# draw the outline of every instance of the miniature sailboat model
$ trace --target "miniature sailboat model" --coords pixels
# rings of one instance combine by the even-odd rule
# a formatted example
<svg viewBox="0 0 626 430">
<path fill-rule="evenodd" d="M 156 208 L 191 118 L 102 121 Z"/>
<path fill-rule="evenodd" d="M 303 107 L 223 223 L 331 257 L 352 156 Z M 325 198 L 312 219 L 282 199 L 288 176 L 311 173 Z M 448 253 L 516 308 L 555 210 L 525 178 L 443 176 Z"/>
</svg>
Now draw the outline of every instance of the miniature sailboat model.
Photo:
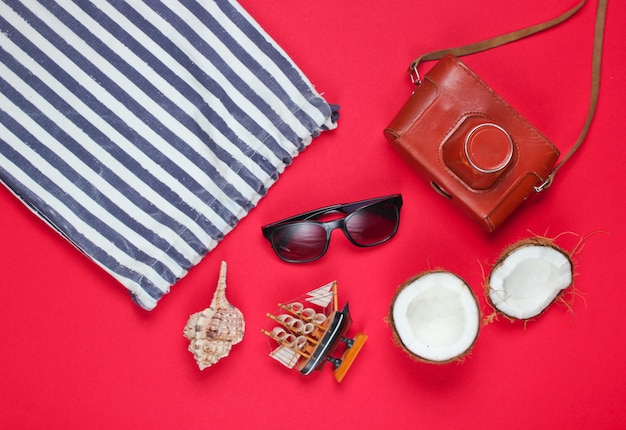
<svg viewBox="0 0 626 430">
<path fill-rule="evenodd" d="M 342 380 L 367 339 L 366 334 L 358 333 L 353 339 L 345 336 L 352 322 L 347 302 L 342 309 L 338 309 L 337 298 L 337 282 L 334 281 L 309 292 L 299 299 L 292 301 L 287 304 L 279 304 L 279 309 L 276 315 L 267 314 L 274 327 L 270 330 L 262 329 L 262 332 L 278 344 L 269 355 L 288 368 L 296 368 L 302 375 L 309 375 L 312 371 L 322 368 L 326 361 L 330 361 L 334 367 L 333 373 L 338 383 Z M 331 356 L 342 342 L 346 348 L 341 358 Z"/>
</svg>

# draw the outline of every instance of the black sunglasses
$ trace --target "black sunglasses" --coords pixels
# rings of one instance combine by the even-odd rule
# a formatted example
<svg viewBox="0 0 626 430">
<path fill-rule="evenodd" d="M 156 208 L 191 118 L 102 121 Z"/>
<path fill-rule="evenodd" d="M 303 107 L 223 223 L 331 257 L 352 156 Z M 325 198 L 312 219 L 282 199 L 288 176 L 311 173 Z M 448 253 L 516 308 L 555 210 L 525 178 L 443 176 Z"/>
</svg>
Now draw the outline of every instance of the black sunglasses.
<svg viewBox="0 0 626 430">
<path fill-rule="evenodd" d="M 386 242 L 394 236 L 398 229 L 400 209 L 403 203 L 401 194 L 399 194 L 351 203 L 334 205 L 301 214 L 272 223 L 262 227 L 263 236 L 269 240 L 274 250 L 279 257 L 286 262 L 299 263 L 309 262 L 317 259 L 324 255 L 328 248 L 331 232 L 335 229 L 340 228 L 352 244 L 361 247 L 370 247 Z M 334 213 L 342 213 L 347 215 L 342 218 L 324 222 L 316 220 L 322 217 Z"/>
</svg>

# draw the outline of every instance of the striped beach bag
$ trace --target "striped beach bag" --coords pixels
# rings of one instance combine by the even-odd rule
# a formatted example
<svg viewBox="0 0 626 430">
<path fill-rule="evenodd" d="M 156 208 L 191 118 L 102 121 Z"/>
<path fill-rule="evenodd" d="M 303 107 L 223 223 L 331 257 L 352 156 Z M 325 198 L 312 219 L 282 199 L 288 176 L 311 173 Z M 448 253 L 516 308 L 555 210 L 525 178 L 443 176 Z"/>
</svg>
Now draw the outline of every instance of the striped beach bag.
<svg viewBox="0 0 626 430">
<path fill-rule="evenodd" d="M 254 207 L 287 166 L 319 133 L 336 127 L 337 107 L 327 103 L 283 50 L 235 0 L 168 0 L 155 2 L 134 0 L 80 1 L 35 1 L 0 0 L 0 181 L 41 218 L 126 287 L 139 305 L 148 310 L 238 223 Z"/>
</svg>

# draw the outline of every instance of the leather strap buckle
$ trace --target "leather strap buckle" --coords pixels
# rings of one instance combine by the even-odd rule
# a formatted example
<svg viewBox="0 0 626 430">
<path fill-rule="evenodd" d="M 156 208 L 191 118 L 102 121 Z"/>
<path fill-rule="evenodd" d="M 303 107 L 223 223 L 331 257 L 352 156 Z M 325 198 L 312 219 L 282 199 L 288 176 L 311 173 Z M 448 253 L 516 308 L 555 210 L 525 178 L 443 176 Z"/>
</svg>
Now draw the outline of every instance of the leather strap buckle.
<svg viewBox="0 0 626 430">
<path fill-rule="evenodd" d="M 412 83 L 419 86 L 422 83 L 421 78 L 417 69 L 417 65 L 411 65 L 409 72 L 409 75 Z"/>
<path fill-rule="evenodd" d="M 552 183 L 554 175 L 550 174 L 544 182 L 538 186 L 535 186 L 534 189 L 536 193 L 539 193 L 550 187 Z"/>
</svg>

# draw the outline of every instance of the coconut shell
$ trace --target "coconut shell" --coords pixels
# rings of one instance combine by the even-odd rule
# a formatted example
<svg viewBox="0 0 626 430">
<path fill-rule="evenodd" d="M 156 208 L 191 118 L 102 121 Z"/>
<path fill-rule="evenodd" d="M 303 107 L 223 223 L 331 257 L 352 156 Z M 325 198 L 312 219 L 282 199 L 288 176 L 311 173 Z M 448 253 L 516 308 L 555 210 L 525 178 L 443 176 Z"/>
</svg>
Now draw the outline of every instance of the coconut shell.
<svg viewBox="0 0 626 430">
<path fill-rule="evenodd" d="M 531 237 L 519 241 L 507 247 L 504 250 L 494 263 L 484 286 L 485 295 L 489 303 L 498 314 L 503 316 L 511 321 L 521 320 L 525 321 L 536 317 L 543 313 L 546 309 L 550 307 L 553 302 L 561 298 L 564 293 L 573 283 L 573 269 L 574 265 L 570 253 L 555 244 L 553 240 L 543 237 Z M 537 246 L 550 248 L 562 254 L 568 261 L 572 270 L 572 282 L 558 293 L 549 304 L 544 307 L 538 314 L 528 318 L 520 318 L 510 315 L 499 309 L 489 296 L 492 289 L 492 277 L 494 272 L 514 253 L 524 247 L 532 247 Z"/>
<path fill-rule="evenodd" d="M 480 330 L 481 312 L 476 296 L 465 280 L 450 272 L 442 269 L 437 269 L 423 272 L 410 278 L 398 287 L 395 292 L 390 306 L 386 320 L 391 327 L 393 343 L 401 349 L 412 359 L 418 362 L 441 365 L 449 363 L 462 361 L 471 351 L 477 339 Z M 398 332 L 394 318 L 394 308 L 399 295 L 407 287 L 417 280 L 425 276 L 431 275 L 437 273 L 448 273 L 460 279 L 467 287 L 476 305 L 479 321 L 474 339 L 470 345 L 464 351 L 449 359 L 445 360 L 433 360 L 419 355 L 409 349 L 402 339 Z"/>
</svg>

